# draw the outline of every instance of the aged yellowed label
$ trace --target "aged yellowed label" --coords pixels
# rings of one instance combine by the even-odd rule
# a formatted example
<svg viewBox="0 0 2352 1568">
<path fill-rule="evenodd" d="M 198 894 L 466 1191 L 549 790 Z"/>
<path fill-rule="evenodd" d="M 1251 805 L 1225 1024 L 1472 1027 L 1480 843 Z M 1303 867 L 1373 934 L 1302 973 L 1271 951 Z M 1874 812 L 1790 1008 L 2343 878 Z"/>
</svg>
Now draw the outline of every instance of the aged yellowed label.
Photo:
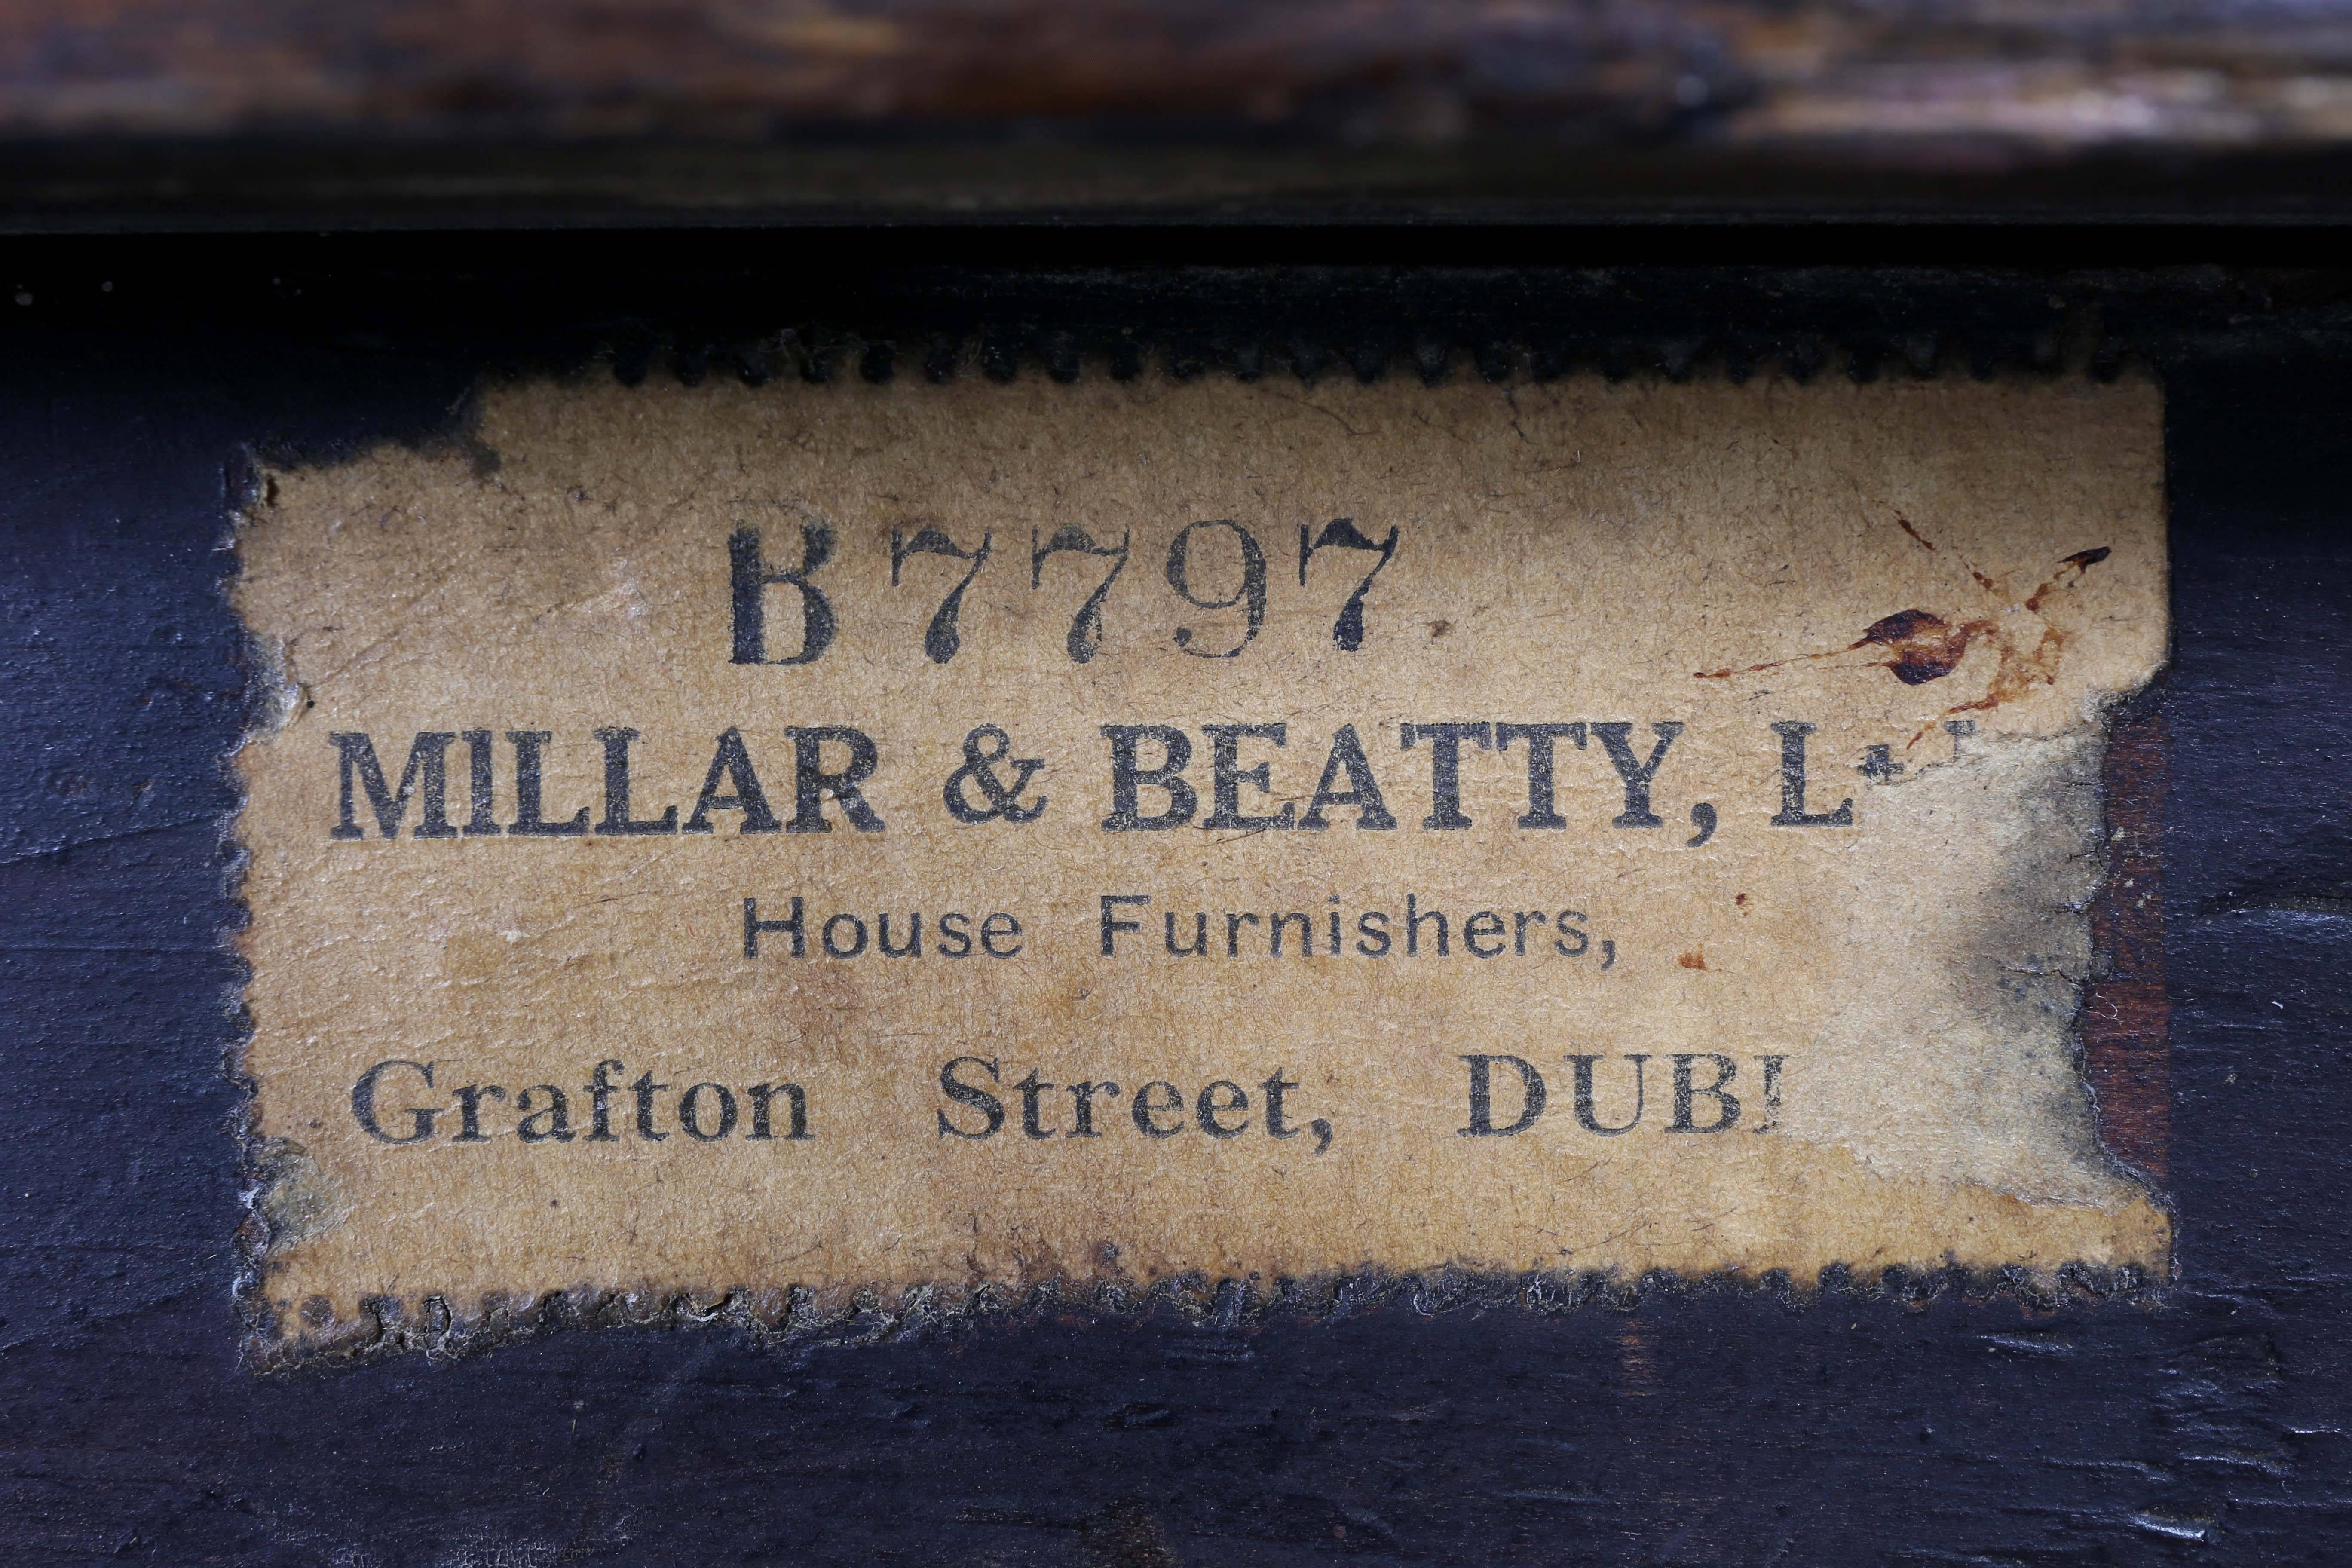
<svg viewBox="0 0 2352 1568">
<path fill-rule="evenodd" d="M 2101 854 L 2102 711 L 2154 674 L 2167 644 L 2158 394 L 2149 384 L 1257 385 L 1209 382 L 661 388 L 531 383 L 486 393 L 473 445 L 279 473 L 241 522 L 237 605 L 281 679 L 282 712 L 241 751 L 255 1125 L 274 1173 L 262 1292 L 289 1334 L 324 1332 L 376 1297 L 470 1313 L 547 1292 L 853 1292 L 1436 1270 L 1742 1273 L 1915 1266 L 2164 1268 L 2168 1218 L 2100 1150 L 2074 1042 Z"/>
</svg>

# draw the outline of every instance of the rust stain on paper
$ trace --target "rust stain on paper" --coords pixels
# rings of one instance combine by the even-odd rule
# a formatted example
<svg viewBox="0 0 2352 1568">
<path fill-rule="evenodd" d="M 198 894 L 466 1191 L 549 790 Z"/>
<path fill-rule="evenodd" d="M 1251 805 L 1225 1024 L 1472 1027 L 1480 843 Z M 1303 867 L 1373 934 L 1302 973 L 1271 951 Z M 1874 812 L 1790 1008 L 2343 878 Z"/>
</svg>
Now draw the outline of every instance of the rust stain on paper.
<svg viewBox="0 0 2352 1568">
<path fill-rule="evenodd" d="M 779 1294 L 838 1304 L 908 1291 L 1457 1270 L 1596 1276 L 2065 1266 L 2161 1274 L 2169 1221 L 2097 1141 L 2077 1032 L 2108 847 L 2099 801 L 2107 708 L 2153 676 L 2166 643 L 2158 395 L 2150 384 L 1671 385 L 1573 381 L 1520 389 L 1146 384 L 644 389 L 533 381 L 486 393 L 476 439 L 498 462 L 397 449 L 279 475 L 241 521 L 238 605 L 287 698 L 241 752 L 256 1136 L 287 1149 L 258 1289 L 287 1343 L 327 1342 L 370 1301 L 442 1301 L 460 1319 L 550 1293 Z"/>
</svg>

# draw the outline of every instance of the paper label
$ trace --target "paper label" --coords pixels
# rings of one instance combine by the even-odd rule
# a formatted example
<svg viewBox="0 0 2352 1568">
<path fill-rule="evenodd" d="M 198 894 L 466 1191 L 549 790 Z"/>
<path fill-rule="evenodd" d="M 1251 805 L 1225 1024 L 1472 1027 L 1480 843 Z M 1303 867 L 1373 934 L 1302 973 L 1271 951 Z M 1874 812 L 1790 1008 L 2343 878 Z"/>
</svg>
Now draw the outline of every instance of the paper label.
<svg viewBox="0 0 2352 1568">
<path fill-rule="evenodd" d="M 241 751 L 254 1129 L 272 1173 L 261 1294 L 288 1335 L 328 1335 L 379 1300 L 470 1314 L 555 1292 L 741 1294 L 823 1305 L 872 1287 L 1139 1289 L 1179 1277 L 1275 1284 L 1367 1271 L 1815 1276 L 1828 1266 L 2164 1268 L 2168 1217 L 2099 1148 L 2074 1035 L 2100 876 L 2102 711 L 2156 671 L 2166 646 L 2159 395 L 2150 384 L 1285 385 L 1203 382 L 659 388 L 533 382 L 487 392 L 470 445 L 277 473 L 241 521 L 236 604 L 278 677 L 283 713 Z"/>
</svg>

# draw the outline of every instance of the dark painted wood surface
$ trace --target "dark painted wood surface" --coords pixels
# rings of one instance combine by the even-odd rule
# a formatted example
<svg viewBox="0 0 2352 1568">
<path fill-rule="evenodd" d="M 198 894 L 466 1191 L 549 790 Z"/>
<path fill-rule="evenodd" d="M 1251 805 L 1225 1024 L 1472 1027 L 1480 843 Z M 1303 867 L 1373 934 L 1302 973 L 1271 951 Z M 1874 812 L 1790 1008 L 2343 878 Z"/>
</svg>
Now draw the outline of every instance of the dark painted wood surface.
<svg viewBox="0 0 2352 1568">
<path fill-rule="evenodd" d="M 295 247 L 267 255 L 36 258 L 19 288 L 85 313 L 0 338 L 0 636 L 7 651 L 0 796 L 0 1561 L 299 1564 L 920 1563 L 2326 1563 L 2352 1553 L 2352 1227 L 2341 1103 L 2352 1047 L 2352 341 L 2340 279 L 2217 274 L 938 272 L 824 279 L 761 258 L 565 283 L 479 248 L 390 263 Z M 226 513 L 246 447 L 310 451 L 441 430 L 481 363 L 575 359 L 606 343 L 626 373 L 1164 374 L 1165 369 L 1468 374 L 1572 363 L 1653 374 L 1794 362 L 1818 374 L 2031 365 L 2077 374 L 2144 353 L 2168 378 L 2178 654 L 2140 721 L 2162 728 L 2167 1185 L 2181 1219 L 2178 1281 L 2143 1299 L 2026 1298 L 1998 1281 L 1836 1279 L 1799 1293 L 1655 1282 L 1628 1299 L 1550 1310 L 1427 1281 L 1328 1303 L 1319 1320 L 1073 1321 L 1033 1312 L 886 1342 L 762 1349 L 723 1327 L 573 1328 L 468 1353 L 258 1376 L 239 1365 L 236 1017 L 221 759 L 241 727 L 246 689 L 236 632 L 219 595 Z"/>
</svg>

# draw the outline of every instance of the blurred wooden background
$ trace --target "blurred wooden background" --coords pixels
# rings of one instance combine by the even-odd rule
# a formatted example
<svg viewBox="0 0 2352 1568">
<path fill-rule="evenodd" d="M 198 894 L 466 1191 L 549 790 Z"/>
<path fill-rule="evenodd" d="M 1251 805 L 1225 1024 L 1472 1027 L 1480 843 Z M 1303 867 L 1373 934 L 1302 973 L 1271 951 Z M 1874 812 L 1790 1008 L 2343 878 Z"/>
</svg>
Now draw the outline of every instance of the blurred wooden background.
<svg viewBox="0 0 2352 1568">
<path fill-rule="evenodd" d="M 1768 214 L 2308 220 L 2344 213 L 2352 142 L 2352 11 L 2312 0 L 14 0 L 0 6 L 0 224 L 20 228 L 245 224 L 1068 217 L 1345 219 L 1750 216 Z"/>
</svg>

